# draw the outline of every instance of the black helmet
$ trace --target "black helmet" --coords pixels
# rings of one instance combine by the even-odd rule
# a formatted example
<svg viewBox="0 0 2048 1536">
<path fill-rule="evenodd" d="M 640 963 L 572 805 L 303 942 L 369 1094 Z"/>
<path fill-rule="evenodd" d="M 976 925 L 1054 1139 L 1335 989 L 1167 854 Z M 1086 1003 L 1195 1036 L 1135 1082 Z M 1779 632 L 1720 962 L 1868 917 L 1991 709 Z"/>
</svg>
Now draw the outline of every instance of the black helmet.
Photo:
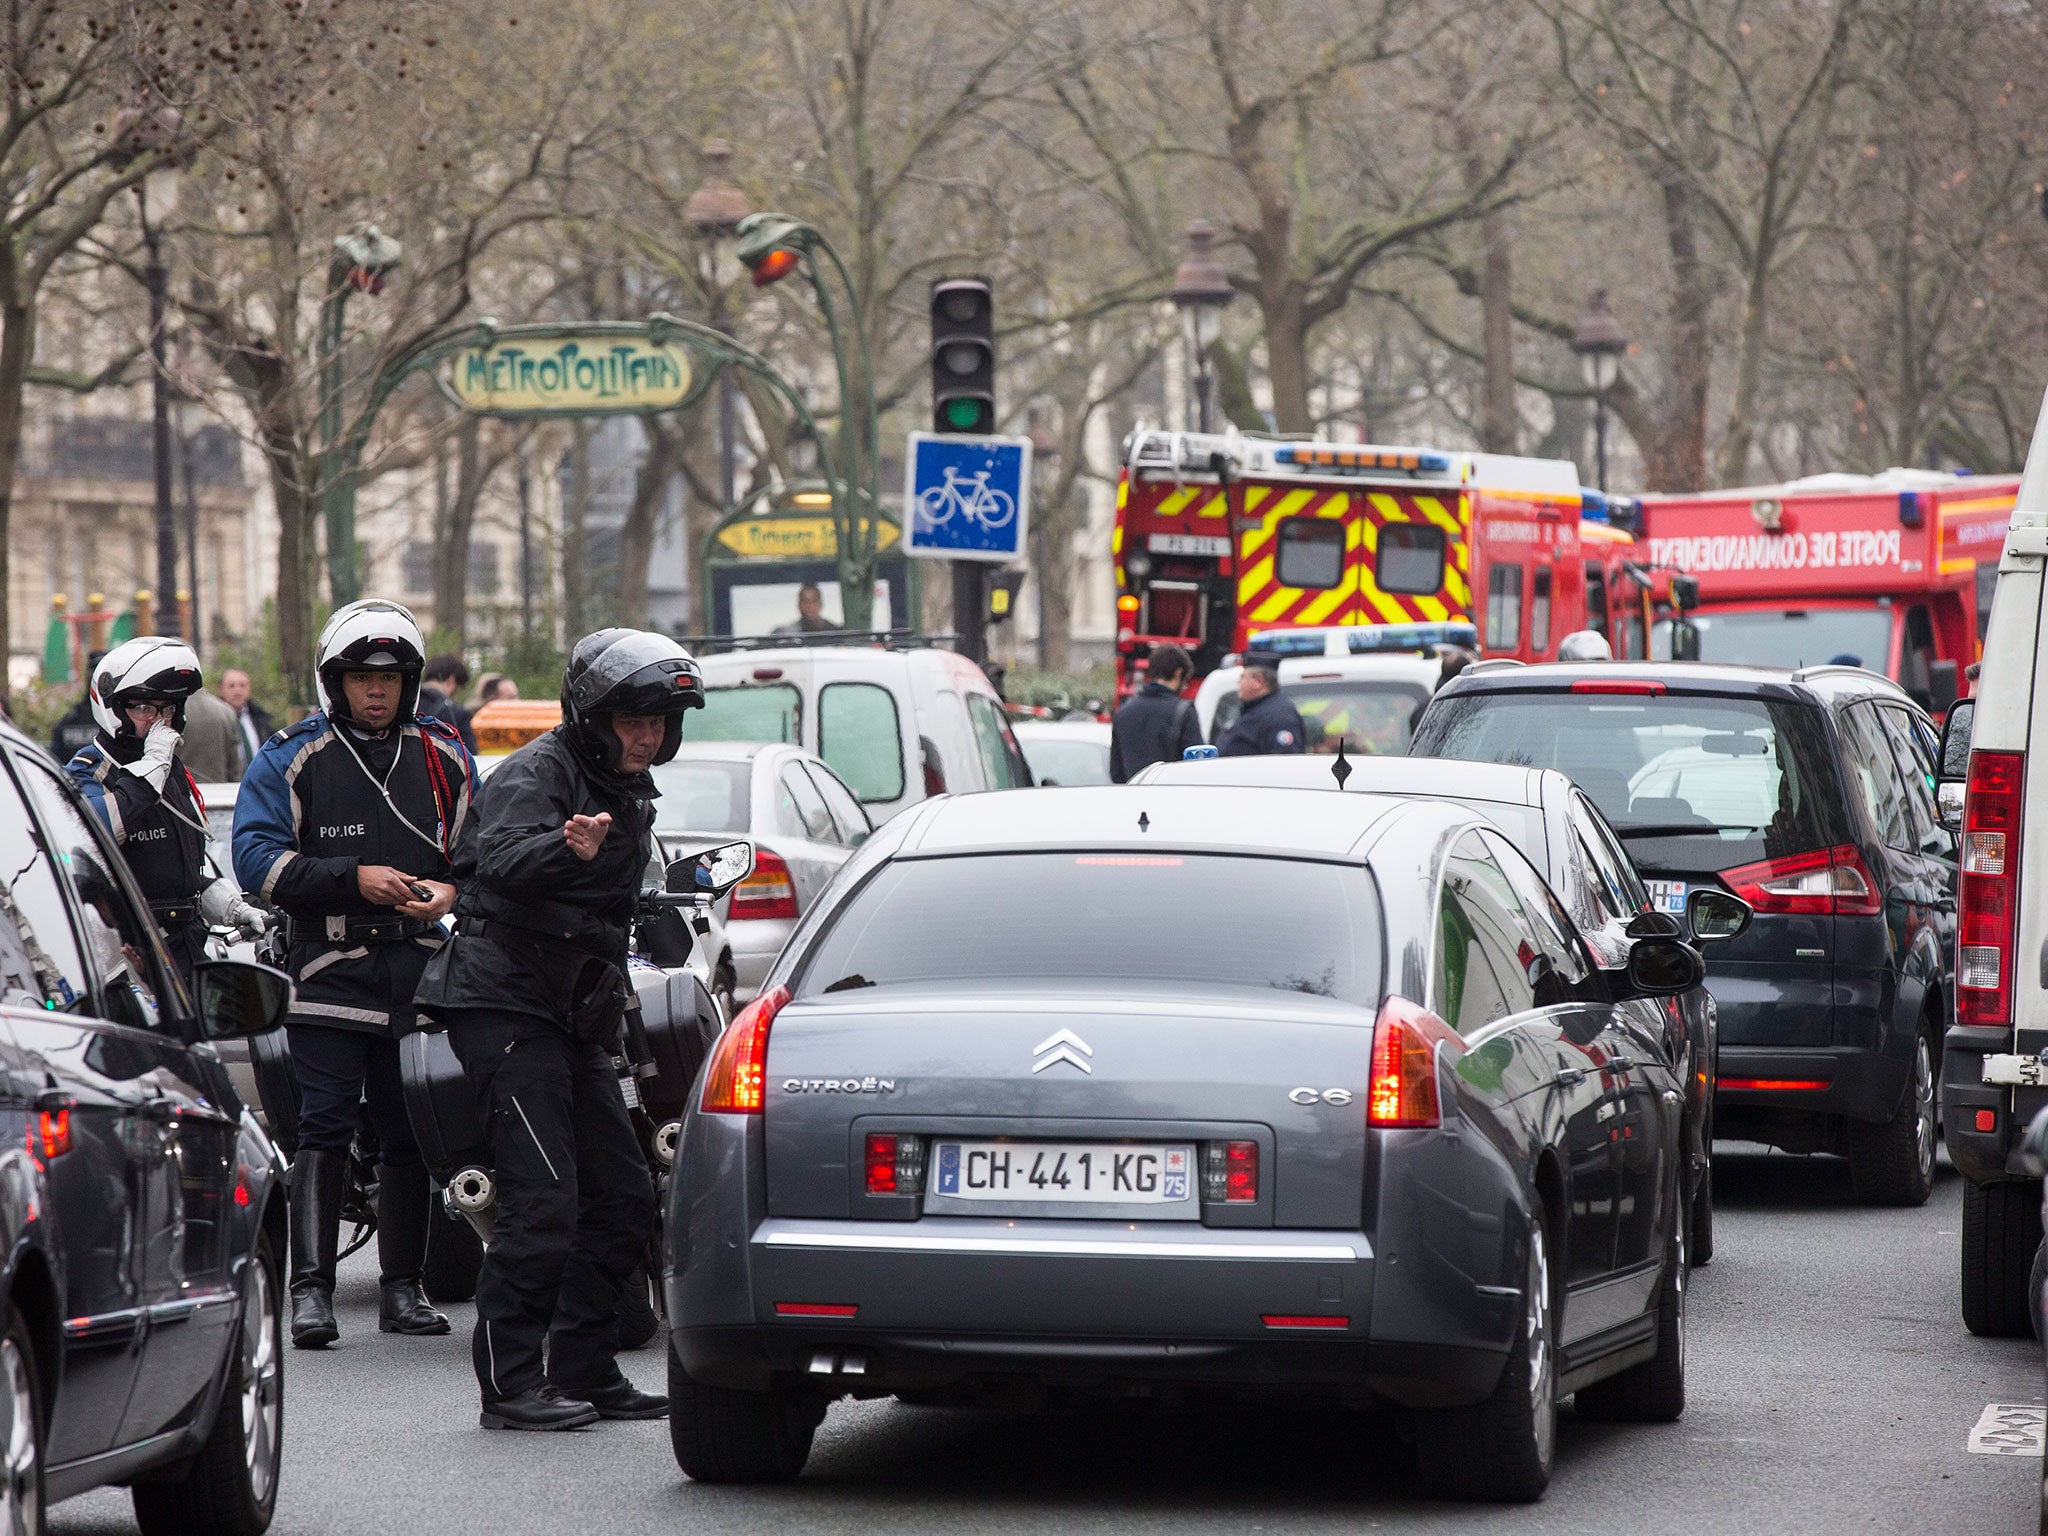
<svg viewBox="0 0 2048 1536">
<path fill-rule="evenodd" d="M 663 740 L 654 762 L 671 762 L 680 746 L 682 713 L 705 703 L 701 675 L 696 662 L 680 644 L 664 635 L 625 628 L 607 628 L 579 640 L 565 669 L 562 692 L 563 715 L 571 742 L 592 765 L 606 772 L 619 771 L 620 744 L 608 720 L 614 714 L 666 716 Z"/>
</svg>

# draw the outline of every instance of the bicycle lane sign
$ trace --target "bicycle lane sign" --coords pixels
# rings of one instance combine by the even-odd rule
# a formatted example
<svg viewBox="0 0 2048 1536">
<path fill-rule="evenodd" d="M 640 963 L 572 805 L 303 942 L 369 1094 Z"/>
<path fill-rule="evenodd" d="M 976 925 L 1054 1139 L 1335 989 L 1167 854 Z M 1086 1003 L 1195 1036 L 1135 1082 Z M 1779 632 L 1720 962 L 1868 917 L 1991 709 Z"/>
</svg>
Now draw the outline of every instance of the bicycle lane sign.
<svg viewBox="0 0 2048 1536">
<path fill-rule="evenodd" d="M 903 524 L 906 554 L 918 557 L 1011 562 L 1023 559 L 1028 533 L 1031 442 L 1025 437 L 959 436 L 914 432 L 909 435 Z"/>
</svg>

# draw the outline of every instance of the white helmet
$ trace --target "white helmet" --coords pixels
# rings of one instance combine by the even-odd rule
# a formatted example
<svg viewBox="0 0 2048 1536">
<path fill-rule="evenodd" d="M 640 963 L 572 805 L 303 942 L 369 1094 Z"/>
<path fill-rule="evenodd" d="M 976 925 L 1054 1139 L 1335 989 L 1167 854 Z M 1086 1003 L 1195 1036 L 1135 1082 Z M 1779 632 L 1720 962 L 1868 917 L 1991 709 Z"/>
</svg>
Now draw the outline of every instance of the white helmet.
<svg viewBox="0 0 2048 1536">
<path fill-rule="evenodd" d="M 1584 629 L 1569 633 L 1560 641 L 1557 656 L 1559 662 L 1572 661 L 1584 662 L 1613 660 L 1612 651 L 1608 640 L 1596 630 Z"/>
<path fill-rule="evenodd" d="M 126 641 L 105 654 L 89 680 L 89 694 L 92 713 L 102 732 L 111 740 L 124 735 L 132 738 L 137 735 L 124 712 L 125 706 L 144 698 L 172 701 L 172 727 L 182 733 L 185 722 L 183 701 L 203 685 L 199 660 L 191 648 L 180 640 L 148 635 Z"/>
<path fill-rule="evenodd" d="M 403 606 L 383 599 L 363 599 L 338 609 L 325 624 L 316 646 L 316 679 L 321 702 L 330 718 L 348 718 L 348 706 L 341 682 L 342 674 L 353 671 L 396 671 L 405 679 L 396 719 L 399 724 L 414 720 L 420 680 L 425 660 L 424 637 L 414 616 Z"/>
</svg>

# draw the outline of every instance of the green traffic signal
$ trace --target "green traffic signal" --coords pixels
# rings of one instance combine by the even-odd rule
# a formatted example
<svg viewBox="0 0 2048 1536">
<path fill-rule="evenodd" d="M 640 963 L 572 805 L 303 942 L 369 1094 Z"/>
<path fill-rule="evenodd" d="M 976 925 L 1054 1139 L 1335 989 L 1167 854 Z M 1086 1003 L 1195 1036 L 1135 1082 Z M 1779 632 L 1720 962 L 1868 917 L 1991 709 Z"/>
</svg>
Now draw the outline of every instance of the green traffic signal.
<svg viewBox="0 0 2048 1536">
<path fill-rule="evenodd" d="M 972 398 L 957 397 L 944 402 L 943 411 L 945 426 L 952 431 L 964 433 L 980 433 L 990 430 L 988 402 Z"/>
</svg>

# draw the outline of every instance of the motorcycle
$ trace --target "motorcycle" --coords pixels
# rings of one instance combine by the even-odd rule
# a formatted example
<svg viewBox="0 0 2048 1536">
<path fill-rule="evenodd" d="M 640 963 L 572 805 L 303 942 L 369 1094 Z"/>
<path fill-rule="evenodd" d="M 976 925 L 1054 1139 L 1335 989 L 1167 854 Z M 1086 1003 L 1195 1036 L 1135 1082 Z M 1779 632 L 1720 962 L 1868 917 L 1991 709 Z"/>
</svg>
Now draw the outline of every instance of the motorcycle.
<svg viewBox="0 0 2048 1536">
<path fill-rule="evenodd" d="M 663 1216 L 687 1098 L 705 1056 L 729 1020 L 700 977 L 684 967 L 710 929 L 710 907 L 753 871 L 754 851 L 751 842 L 670 841 L 669 849 L 683 849 L 667 866 L 665 884 L 642 890 L 629 946 L 628 977 L 633 993 L 613 1058 L 624 1100 L 657 1192 L 657 1214 L 637 1284 L 629 1284 L 621 1305 L 621 1346 L 636 1349 L 652 1338 L 663 1316 L 658 1277 Z M 448 1216 L 462 1221 L 481 1248 L 490 1241 L 498 1195 L 474 1089 L 445 1031 L 421 1031 L 401 1041 L 401 1074 L 408 1112 L 429 1171 L 443 1190 Z"/>
</svg>

